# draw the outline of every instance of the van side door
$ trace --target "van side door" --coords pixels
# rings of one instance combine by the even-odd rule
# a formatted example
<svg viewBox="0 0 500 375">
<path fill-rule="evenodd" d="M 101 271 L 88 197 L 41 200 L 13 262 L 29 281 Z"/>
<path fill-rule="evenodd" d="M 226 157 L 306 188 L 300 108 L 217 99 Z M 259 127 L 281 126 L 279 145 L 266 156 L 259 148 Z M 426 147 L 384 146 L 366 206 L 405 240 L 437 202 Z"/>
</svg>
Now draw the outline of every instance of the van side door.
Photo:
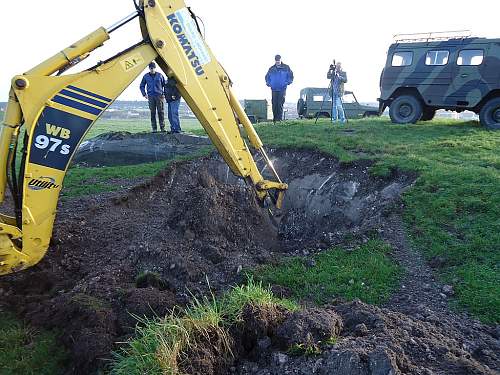
<svg viewBox="0 0 500 375">
<path fill-rule="evenodd" d="M 485 75 L 488 75 L 488 61 L 487 57 L 489 52 L 489 45 L 486 43 L 482 44 L 466 44 L 461 46 L 457 54 L 457 58 L 455 62 L 455 71 L 453 83 L 453 91 L 451 95 L 455 105 L 459 107 L 468 108 L 476 106 L 489 91 L 488 84 Z"/>
<path fill-rule="evenodd" d="M 424 50 L 416 68 L 415 74 L 420 80 L 417 86 L 425 104 L 430 106 L 443 107 L 449 105 L 446 99 L 446 95 L 451 87 L 454 71 L 453 59 L 456 54 L 456 47 L 450 43 L 442 43 L 444 44 L 429 47 Z"/>
</svg>

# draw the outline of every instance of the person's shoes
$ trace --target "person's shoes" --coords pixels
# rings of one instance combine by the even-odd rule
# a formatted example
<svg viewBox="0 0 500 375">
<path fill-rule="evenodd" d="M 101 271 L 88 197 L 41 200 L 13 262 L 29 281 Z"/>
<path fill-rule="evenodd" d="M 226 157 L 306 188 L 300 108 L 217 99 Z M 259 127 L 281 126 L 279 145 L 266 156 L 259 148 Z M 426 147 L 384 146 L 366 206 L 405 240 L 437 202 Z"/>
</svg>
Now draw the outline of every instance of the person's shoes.
<svg viewBox="0 0 500 375">
<path fill-rule="evenodd" d="M 161 129 L 161 133 L 166 133 L 166 130 L 165 129 Z"/>
<path fill-rule="evenodd" d="M 157 130 L 153 130 L 152 133 L 158 133 L 158 131 Z"/>
</svg>

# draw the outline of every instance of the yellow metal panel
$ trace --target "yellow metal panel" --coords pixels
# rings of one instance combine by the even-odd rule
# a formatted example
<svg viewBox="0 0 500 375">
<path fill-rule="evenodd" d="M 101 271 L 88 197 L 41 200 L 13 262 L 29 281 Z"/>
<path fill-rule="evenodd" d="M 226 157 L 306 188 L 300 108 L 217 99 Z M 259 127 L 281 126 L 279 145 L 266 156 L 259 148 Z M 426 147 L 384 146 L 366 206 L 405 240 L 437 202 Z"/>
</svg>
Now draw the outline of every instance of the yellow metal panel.
<svg viewBox="0 0 500 375">
<path fill-rule="evenodd" d="M 25 89 L 16 91 L 25 120 L 25 125 L 30 137 L 23 187 L 22 226 L 22 254 L 12 242 L 7 242 L 4 235 L 0 240 L 6 247 L 0 247 L 0 258 L 3 254 L 4 267 L 0 265 L 0 275 L 23 269 L 38 263 L 44 256 L 49 245 L 56 213 L 58 198 L 63 185 L 64 178 L 74 152 L 97 118 L 137 77 L 158 54 L 149 44 L 143 44 L 111 60 L 95 69 L 72 75 L 53 77 L 30 75 L 24 76 L 30 85 Z M 0 234 L 7 233 L 9 226 L 5 223 L 0 223 Z M 44 143 L 36 141 L 39 136 L 43 138 Z M 100 112 L 99 114 L 89 113 L 85 110 Z M 77 122 L 68 124 L 68 119 Z M 51 123 L 47 122 L 47 118 L 51 118 Z M 101 103 L 104 108 L 94 103 Z M 83 128 L 78 129 L 81 124 Z"/>
<path fill-rule="evenodd" d="M 184 2 L 180 0 L 156 0 L 154 8 L 145 4 L 145 13 L 147 28 L 153 44 L 161 58 L 158 62 L 164 70 L 170 70 L 178 82 L 178 87 L 183 97 L 202 124 L 214 144 L 234 173 L 243 177 L 250 177 L 254 184 L 263 179 L 253 163 L 253 159 L 241 136 L 239 127 L 226 91 L 229 86 L 229 79 L 223 70 L 221 71 L 219 63 L 199 33 Z"/>
<path fill-rule="evenodd" d="M 22 123 L 28 135 L 27 160 L 24 173 L 22 204 L 22 232 L 8 216 L 0 216 L 0 275 L 18 271 L 38 263 L 46 253 L 52 232 L 58 199 L 67 169 L 78 146 L 97 118 L 155 58 L 167 75 L 176 77 L 181 93 L 234 173 L 251 182 L 259 199 L 264 200 L 271 189 L 279 192 L 278 206 L 288 185 L 282 183 L 262 147 L 262 143 L 231 90 L 229 77 L 205 43 L 183 1 L 179 0 L 150 0 L 144 6 L 145 19 L 140 20 L 142 34 L 152 41 L 134 47 L 91 70 L 67 76 L 51 76 L 54 72 L 62 70 L 83 58 L 109 38 L 108 33 L 101 28 L 23 75 L 14 78 L 5 124 L 0 135 L 0 156 L 6 157 Z M 243 124 L 252 145 L 259 150 L 274 172 L 277 182 L 263 180 L 249 149 L 240 134 L 239 121 Z M 3 197 L 7 163 L 0 165 L 0 198 Z M 22 239 L 22 251 L 18 246 L 19 242 L 13 239 Z"/>
</svg>

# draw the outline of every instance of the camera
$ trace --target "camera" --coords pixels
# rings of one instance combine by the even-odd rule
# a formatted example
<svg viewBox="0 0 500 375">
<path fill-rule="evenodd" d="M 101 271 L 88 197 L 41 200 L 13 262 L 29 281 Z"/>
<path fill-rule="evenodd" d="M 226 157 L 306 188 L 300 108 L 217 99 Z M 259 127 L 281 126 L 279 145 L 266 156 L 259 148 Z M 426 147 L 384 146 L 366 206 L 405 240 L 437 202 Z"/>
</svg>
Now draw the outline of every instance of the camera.
<svg viewBox="0 0 500 375">
<path fill-rule="evenodd" d="M 334 71 L 335 73 L 336 69 L 336 60 L 334 59 L 332 64 L 330 66 L 330 71 Z"/>
</svg>

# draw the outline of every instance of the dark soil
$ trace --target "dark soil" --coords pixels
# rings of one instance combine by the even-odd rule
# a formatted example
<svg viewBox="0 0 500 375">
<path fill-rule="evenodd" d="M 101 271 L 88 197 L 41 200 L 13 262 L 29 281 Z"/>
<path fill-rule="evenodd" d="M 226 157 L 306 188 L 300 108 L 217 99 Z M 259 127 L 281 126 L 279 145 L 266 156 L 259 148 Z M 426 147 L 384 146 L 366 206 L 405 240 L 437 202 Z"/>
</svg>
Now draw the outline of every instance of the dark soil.
<svg viewBox="0 0 500 375">
<path fill-rule="evenodd" d="M 418 267 L 407 282 L 413 291 L 391 301 L 390 310 L 383 310 L 358 303 L 325 310 L 310 310 L 310 319 L 303 315 L 288 316 L 281 311 L 264 312 L 264 326 L 252 317 L 260 315 L 247 311 L 248 324 L 233 332 L 239 360 L 232 366 L 233 373 L 256 374 L 315 373 L 312 368 L 331 368 L 345 362 L 361 368 L 359 374 L 381 374 L 385 372 L 365 372 L 379 365 L 393 366 L 395 373 L 434 373 L 493 373 L 484 366 L 498 367 L 498 341 L 492 329 L 451 313 L 444 307 L 439 316 L 427 303 L 429 298 L 419 297 L 420 280 L 433 283 L 429 293 L 434 295 L 440 287 L 430 279 L 432 274 L 418 256 L 409 253 L 399 221 L 393 213 L 401 207 L 399 196 L 416 177 L 396 172 L 384 179 L 369 175 L 370 161 L 342 164 L 321 154 L 304 151 L 275 151 L 270 154 L 280 174 L 290 185 L 283 211 L 272 219 L 254 200 L 252 191 L 232 176 L 224 163 L 217 157 L 175 164 L 147 183 L 126 192 L 66 201 L 59 211 L 51 248 L 44 260 L 33 269 L 0 279 L 0 299 L 5 308 L 16 311 L 33 325 L 61 331 L 60 339 L 72 354 L 72 366 L 67 373 L 91 374 L 105 365 L 117 343 L 132 334 L 136 321 L 133 316 L 162 316 L 175 306 L 184 306 L 195 296 L 205 295 L 210 289 L 217 293 L 244 279 L 242 270 L 277 261 L 285 256 L 325 249 L 355 235 L 361 237 L 378 232 L 395 247 L 395 259 L 410 269 L 414 262 L 425 271 L 423 277 Z M 331 334 L 341 335 L 338 344 L 328 348 L 318 357 L 284 358 L 280 351 L 294 340 L 321 341 Z M 204 375 L 232 370 L 226 361 L 211 363 L 211 354 L 200 355 L 193 353 L 193 361 L 183 362 L 187 372 L 196 373 L 196 368 L 205 367 Z M 136 284 L 137 277 L 146 271 L 157 274 L 159 281 Z"/>
<path fill-rule="evenodd" d="M 320 309 L 306 310 L 280 319 L 280 323 L 271 336 L 256 340 L 256 347 L 267 339 L 273 345 L 260 351 L 260 355 L 253 354 L 253 360 L 239 360 L 227 373 L 240 374 L 278 375 L 287 374 L 385 375 L 394 374 L 444 374 L 448 375 L 477 374 L 497 374 L 499 361 L 498 342 L 493 336 L 478 333 L 473 349 L 463 336 L 480 327 L 458 329 L 447 321 L 437 321 L 433 319 L 418 319 L 399 313 L 364 304 L 359 301 Z M 295 343 L 297 337 L 305 338 L 301 335 L 305 326 L 310 335 L 305 343 L 313 344 L 313 340 L 324 343 L 324 339 L 329 336 L 336 337 L 335 343 L 319 344 L 317 354 L 299 355 L 288 350 L 290 344 Z"/>
</svg>

